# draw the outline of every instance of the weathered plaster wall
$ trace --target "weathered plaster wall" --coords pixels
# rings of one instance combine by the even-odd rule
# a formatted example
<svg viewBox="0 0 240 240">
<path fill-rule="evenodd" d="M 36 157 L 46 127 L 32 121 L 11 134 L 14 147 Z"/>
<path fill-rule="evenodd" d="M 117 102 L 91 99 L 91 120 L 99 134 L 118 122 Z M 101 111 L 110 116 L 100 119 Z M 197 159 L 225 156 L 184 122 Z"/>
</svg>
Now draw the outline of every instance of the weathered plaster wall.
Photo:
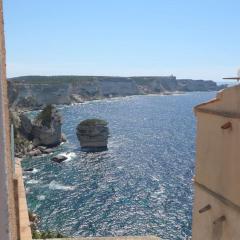
<svg viewBox="0 0 240 240">
<path fill-rule="evenodd" d="M 13 240 L 17 239 L 16 217 L 15 210 L 15 205 L 13 185 L 13 178 L 12 165 L 10 155 L 10 144 L 9 125 L 8 110 L 7 87 L 6 76 L 5 55 L 4 32 L 3 23 L 3 19 L 2 0 L 0 0 L 0 240 Z"/>
<path fill-rule="evenodd" d="M 197 185 L 195 185 L 195 193 L 196 191 L 195 198 L 194 208 L 193 229 L 193 240 L 240 240 L 240 208 L 235 207 L 230 204 L 226 204 Z M 212 208 L 208 211 L 204 213 L 199 214 L 198 210 L 207 204 L 210 204 Z M 215 224 L 213 222 L 217 219 L 223 215 L 226 217 L 226 221 Z"/>
<path fill-rule="evenodd" d="M 238 85 L 224 90 L 218 94 L 215 100 L 199 105 L 195 109 L 197 120 L 196 164 L 195 175 L 195 198 L 193 216 L 193 240 L 240 240 L 240 86 Z M 200 214 L 199 210 L 207 206 L 211 206 L 205 211 Z M 215 222 L 218 218 L 220 221 Z"/>
</svg>

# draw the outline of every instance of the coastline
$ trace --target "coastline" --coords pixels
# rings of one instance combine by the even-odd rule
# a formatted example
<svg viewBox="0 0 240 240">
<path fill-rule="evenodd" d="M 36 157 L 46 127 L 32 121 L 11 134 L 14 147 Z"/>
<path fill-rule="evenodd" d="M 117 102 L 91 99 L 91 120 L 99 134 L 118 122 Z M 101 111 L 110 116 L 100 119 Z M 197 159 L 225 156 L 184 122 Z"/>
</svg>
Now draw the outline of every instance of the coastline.
<svg viewBox="0 0 240 240">
<path fill-rule="evenodd" d="M 89 99 L 86 99 L 81 102 L 72 102 L 68 104 L 56 104 L 52 103 L 55 105 L 59 108 L 59 107 L 70 106 L 85 104 L 92 102 L 97 102 L 105 100 L 116 100 L 120 99 L 136 97 L 143 96 L 169 96 L 180 95 L 184 95 L 191 92 L 176 91 L 172 91 L 174 92 L 153 93 L 145 94 L 136 94 L 124 96 L 119 96 L 105 97 Z M 35 111 L 39 111 L 43 109 L 44 106 L 39 106 L 41 107 L 36 107 L 30 108 L 32 107 L 26 108 L 22 107 L 16 109 L 22 113 L 26 113 Z M 195 92 L 205 92 L 203 91 L 192 91 Z M 214 91 L 204 91 L 207 92 L 216 92 Z M 12 109 L 11 107 L 10 105 L 10 109 Z M 14 107 L 13 110 L 15 110 Z"/>
<path fill-rule="evenodd" d="M 190 220 L 191 198 L 185 199 L 186 193 L 191 193 L 192 166 L 193 150 L 189 151 L 194 141 L 192 130 L 193 119 L 192 106 L 212 97 L 215 93 L 191 93 L 182 96 L 164 97 L 158 95 L 134 97 L 133 101 L 123 98 L 119 101 L 110 100 L 111 104 L 106 103 L 102 104 L 96 103 L 73 107 L 67 106 L 61 112 L 65 119 L 63 126 L 63 130 L 68 137 L 68 142 L 59 153 L 72 152 L 76 154 L 72 159 L 61 164 L 53 163 L 48 156 L 30 159 L 23 162 L 23 167 L 35 168 L 36 173 L 26 173 L 25 183 L 28 190 L 28 200 L 29 208 L 40 216 L 41 222 L 39 227 L 43 232 L 49 228 L 69 236 L 80 235 L 88 236 L 93 235 L 95 230 L 97 234 L 108 235 L 120 233 L 130 234 L 127 228 L 121 227 L 126 222 L 125 215 L 130 220 L 126 223 L 131 226 L 134 234 L 139 235 L 144 233 L 132 223 L 137 219 L 131 214 L 130 208 L 141 209 L 144 217 L 141 223 L 142 228 L 152 221 L 156 222 L 154 234 L 164 237 L 163 230 L 166 234 L 177 233 L 181 235 L 177 230 L 168 230 L 172 223 L 164 223 L 160 214 L 151 214 L 157 210 L 174 218 L 175 209 L 180 205 L 184 207 L 184 212 L 179 213 L 181 217 L 177 223 L 185 225 L 185 234 L 190 234 Z M 96 117 L 106 117 L 111 125 L 112 135 L 109 144 L 109 151 L 98 154 L 85 154 L 80 151 L 78 142 L 72 131 L 79 121 L 86 118 L 96 113 Z M 83 222 L 87 225 L 90 221 L 94 222 L 96 216 L 100 222 L 107 222 L 105 227 L 112 229 L 112 233 L 104 231 L 94 224 L 92 228 L 85 228 Z M 118 224 L 113 224 L 117 212 L 122 213 Z M 164 208 L 164 203 L 168 197 L 172 203 L 169 208 Z M 107 216 L 103 216 L 109 204 L 113 207 Z M 68 220 L 72 218 L 75 225 L 69 227 Z M 175 188 L 179 188 L 180 196 L 173 193 Z M 138 177 L 141 172 L 145 178 L 140 181 Z M 171 114 L 166 110 L 170 108 L 176 114 Z M 166 149 L 165 143 L 170 144 L 171 148 Z M 41 212 L 45 212 L 49 216 L 44 216 Z M 171 136 L 166 132 L 171 130 Z M 130 181 L 134 185 L 127 185 Z M 98 215 L 94 214 L 98 208 Z M 61 222 L 64 217 L 66 223 Z M 64 229 L 58 228 L 60 224 Z M 178 179 L 181 178 L 181 185 Z M 127 115 L 131 111 L 131 116 Z M 149 192 L 144 191 L 148 188 Z"/>
</svg>

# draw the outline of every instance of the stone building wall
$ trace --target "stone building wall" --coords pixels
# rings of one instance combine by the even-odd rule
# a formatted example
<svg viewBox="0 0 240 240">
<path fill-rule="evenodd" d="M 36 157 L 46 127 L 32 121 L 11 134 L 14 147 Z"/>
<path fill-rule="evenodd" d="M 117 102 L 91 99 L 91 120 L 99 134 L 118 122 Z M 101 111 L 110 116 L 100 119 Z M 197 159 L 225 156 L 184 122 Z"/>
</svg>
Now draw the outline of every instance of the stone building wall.
<svg viewBox="0 0 240 240">
<path fill-rule="evenodd" d="M 17 240 L 17 225 L 15 199 L 14 200 L 13 169 L 10 151 L 10 143 L 9 120 L 8 107 L 7 88 L 6 73 L 5 50 L 4 34 L 3 19 L 3 11 L 2 0 L 0 0 L 0 184 L 0 239 L 5 240 Z"/>
<path fill-rule="evenodd" d="M 193 240 L 236 240 L 240 239 L 240 84 L 221 91 L 215 100 L 199 105 L 195 109 L 197 120 L 196 164 L 195 177 L 195 197 L 193 215 Z"/>
</svg>

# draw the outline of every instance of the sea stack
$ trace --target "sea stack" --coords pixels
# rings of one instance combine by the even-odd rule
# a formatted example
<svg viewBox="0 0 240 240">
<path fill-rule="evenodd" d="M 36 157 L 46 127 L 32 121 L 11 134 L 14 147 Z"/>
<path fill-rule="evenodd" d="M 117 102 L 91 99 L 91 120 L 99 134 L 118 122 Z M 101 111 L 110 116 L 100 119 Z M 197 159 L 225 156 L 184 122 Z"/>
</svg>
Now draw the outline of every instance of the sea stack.
<svg viewBox="0 0 240 240">
<path fill-rule="evenodd" d="M 81 150 L 85 152 L 96 152 L 103 151 L 107 150 L 108 139 L 109 135 L 109 130 L 107 126 L 108 124 L 105 120 L 99 119 L 88 119 L 81 122 L 80 123 L 77 127 L 76 132 L 78 139 L 80 142 Z"/>
<path fill-rule="evenodd" d="M 54 106 L 50 105 L 48 105 L 40 112 L 34 120 L 33 123 L 32 129 L 33 141 L 33 145 L 36 146 L 44 146 L 53 147 L 59 145 L 62 141 L 62 137 L 61 128 L 62 124 L 61 117 L 57 110 Z"/>
</svg>

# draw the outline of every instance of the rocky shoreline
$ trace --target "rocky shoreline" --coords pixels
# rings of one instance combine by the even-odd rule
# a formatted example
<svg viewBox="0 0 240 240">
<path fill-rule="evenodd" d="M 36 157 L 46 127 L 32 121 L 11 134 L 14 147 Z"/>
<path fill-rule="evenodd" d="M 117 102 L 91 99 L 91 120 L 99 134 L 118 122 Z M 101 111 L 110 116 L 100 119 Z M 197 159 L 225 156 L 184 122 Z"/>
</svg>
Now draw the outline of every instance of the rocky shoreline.
<svg viewBox="0 0 240 240">
<path fill-rule="evenodd" d="M 39 156 L 45 154 L 49 154 L 54 152 L 56 147 L 60 145 L 61 143 L 66 141 L 66 137 L 62 134 L 61 127 L 62 123 L 60 115 L 54 106 L 48 105 L 32 120 L 21 111 L 17 111 L 12 109 L 10 113 L 12 123 L 14 127 L 15 149 L 15 156 L 19 158 L 28 157 Z"/>
</svg>

